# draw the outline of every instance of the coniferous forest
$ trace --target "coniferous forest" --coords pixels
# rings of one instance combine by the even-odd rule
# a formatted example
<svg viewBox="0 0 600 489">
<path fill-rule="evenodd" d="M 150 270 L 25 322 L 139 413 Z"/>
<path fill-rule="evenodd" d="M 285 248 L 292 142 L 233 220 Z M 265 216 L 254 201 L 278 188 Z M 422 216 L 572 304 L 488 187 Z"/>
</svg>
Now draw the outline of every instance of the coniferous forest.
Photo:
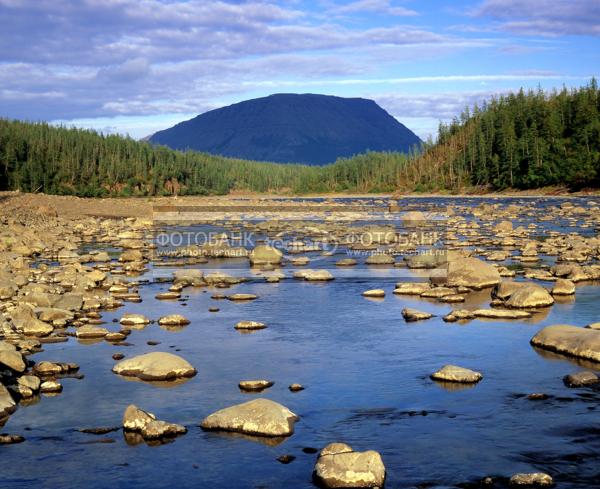
<svg viewBox="0 0 600 489">
<path fill-rule="evenodd" d="M 559 185 L 574 189 L 600 186 L 600 95 L 596 81 L 592 80 L 587 86 L 572 90 L 564 89 L 550 93 L 535 91 L 513 93 L 496 97 L 479 107 L 468 108 L 449 124 L 440 124 L 437 143 L 428 143 L 408 154 L 372 152 L 343 159 L 322 167 L 304 165 L 264 163 L 227 158 L 189 151 L 181 152 L 120 136 L 99 134 L 95 131 L 0 119 L 0 187 L 4 189 L 85 196 L 206 195 L 242 191 L 292 193 L 424 191 L 460 191 L 474 186 L 492 190 L 509 188 L 528 189 Z"/>
</svg>

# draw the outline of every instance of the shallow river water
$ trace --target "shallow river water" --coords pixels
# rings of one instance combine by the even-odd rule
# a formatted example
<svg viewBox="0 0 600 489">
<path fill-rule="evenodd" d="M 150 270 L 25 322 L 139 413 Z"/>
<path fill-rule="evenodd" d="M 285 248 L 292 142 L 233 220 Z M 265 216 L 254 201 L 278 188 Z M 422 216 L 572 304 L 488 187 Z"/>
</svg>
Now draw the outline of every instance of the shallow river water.
<svg viewBox="0 0 600 489">
<path fill-rule="evenodd" d="M 103 341 L 83 344 L 72 338 L 67 343 L 49 344 L 33 359 L 79 363 L 85 379 L 63 379 L 63 393 L 17 409 L 2 431 L 23 434 L 27 442 L 0 448 L 0 483 L 5 488 L 160 488 L 164 487 L 265 488 L 312 488 L 311 474 L 317 455 L 301 450 L 343 440 L 357 450 L 379 450 L 387 470 L 386 488 L 429 487 L 457 487 L 491 476 L 510 477 L 513 473 L 541 471 L 551 474 L 560 488 L 600 487 L 600 459 L 599 390 L 565 388 L 561 377 L 583 368 L 567 358 L 536 351 L 528 342 L 542 326 L 562 323 L 583 325 L 600 320 L 600 286 L 578 285 L 576 298 L 564 300 L 529 321 L 472 321 L 465 324 L 444 323 L 440 317 L 452 309 L 452 305 L 391 294 L 398 277 L 387 268 L 359 267 L 360 272 L 325 283 L 312 283 L 289 279 L 273 284 L 255 280 L 234 286 L 226 291 L 258 294 L 258 300 L 240 303 L 211 299 L 212 293 L 225 291 L 209 288 L 185 288 L 186 301 L 157 301 L 153 297 L 169 285 L 155 283 L 139 288 L 144 302 L 101 313 L 108 329 L 118 330 L 116 320 L 126 312 L 142 313 L 153 319 L 171 313 L 182 313 L 192 321 L 190 325 L 172 332 L 152 324 L 128 337 L 133 346 L 115 346 Z M 259 396 L 280 402 L 300 416 L 294 435 L 276 445 L 257 439 L 202 431 L 197 424 L 211 412 Z M 128 380 L 111 373 L 112 354 L 118 351 L 130 356 L 151 351 L 174 351 L 190 362 L 199 373 L 189 381 L 167 387 Z M 186 425 L 189 433 L 161 446 L 128 445 L 119 431 L 100 436 L 80 433 L 77 428 L 119 425 L 126 405 L 133 403 L 156 414 L 158 418 Z M 448 362 L 482 371 L 485 380 L 470 388 L 451 388 L 431 381 L 428 375 Z M 269 378 L 276 385 L 260 394 L 242 393 L 236 386 L 241 379 Z M 436 313 L 431 320 L 406 324 L 399 312 L 406 306 Z M 232 327 L 245 318 L 265 322 L 269 328 L 250 334 L 241 334 Z M 488 307 L 490 290 L 472 294 L 466 306 Z M 386 298 L 372 301 L 361 296 L 364 289 L 385 288 Z M 213 260 L 196 268 L 236 267 L 235 261 Z M 413 207 L 447 204 L 443 201 L 419 199 L 410 202 Z M 525 395 L 536 392 L 549 394 L 549 400 L 529 401 Z M 297 457 L 287 466 L 276 461 L 282 453 Z M 302 383 L 307 389 L 293 394 L 287 389 L 290 383 Z M 561 201 L 550 199 L 530 205 L 555 205 Z M 541 227 L 561 226 L 555 220 Z M 148 346 L 147 340 L 159 341 L 160 345 Z M 216 313 L 207 312 L 214 305 L 221 309 Z M 150 272 L 144 278 L 152 279 L 158 272 Z M 332 262 L 345 256 L 341 250 Z M 465 198 L 460 205 L 472 205 Z"/>
</svg>

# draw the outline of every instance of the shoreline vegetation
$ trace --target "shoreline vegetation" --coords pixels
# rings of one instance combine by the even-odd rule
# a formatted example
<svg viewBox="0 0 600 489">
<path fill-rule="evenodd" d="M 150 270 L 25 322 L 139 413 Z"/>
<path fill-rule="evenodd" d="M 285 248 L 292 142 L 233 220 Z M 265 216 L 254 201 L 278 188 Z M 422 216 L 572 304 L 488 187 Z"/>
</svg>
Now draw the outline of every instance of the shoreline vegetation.
<svg viewBox="0 0 600 489">
<path fill-rule="evenodd" d="M 256 162 L 217 156 L 190 151 L 182 152 L 121 136 L 100 134 L 95 131 L 0 119 L 0 189 L 84 197 L 130 197 L 204 195 L 275 194 L 283 196 L 325 194 L 395 194 L 444 195 L 525 192 L 554 195 L 574 191 L 587 193 L 586 189 L 600 189 L 600 92 L 593 78 L 589 84 L 579 89 L 544 92 L 540 90 L 507 94 L 493 98 L 479 107 L 468 108 L 448 125 L 440 124 L 437 142 L 428 142 L 406 154 L 389 152 L 368 152 L 321 166 Z"/>
</svg>

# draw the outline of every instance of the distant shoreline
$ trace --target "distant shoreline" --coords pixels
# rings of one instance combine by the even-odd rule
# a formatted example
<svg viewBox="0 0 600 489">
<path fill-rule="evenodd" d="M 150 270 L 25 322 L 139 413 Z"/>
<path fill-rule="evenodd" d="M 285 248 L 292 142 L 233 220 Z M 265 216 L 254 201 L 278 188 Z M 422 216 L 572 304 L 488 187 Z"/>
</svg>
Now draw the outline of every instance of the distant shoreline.
<svg viewBox="0 0 600 489">
<path fill-rule="evenodd" d="M 36 194 L 8 191 L 0 192 L 0 215 L 14 216 L 24 212 L 43 216 L 45 213 L 54 214 L 67 219 L 87 217 L 122 218 L 135 217 L 152 219 L 154 207 L 158 205 L 205 205 L 209 203 L 221 204 L 225 201 L 237 201 L 246 200 L 255 201 L 259 210 L 260 201 L 293 199 L 298 198 L 320 198 L 325 199 L 340 198 L 357 199 L 364 198 L 387 199 L 391 200 L 440 198 L 449 199 L 469 198 L 476 199 L 497 199 L 518 197 L 526 199 L 539 198 L 567 198 L 600 197 L 600 191 L 560 192 L 555 189 L 545 189 L 545 191 L 509 191 L 501 192 L 448 194 L 444 193 L 348 194 L 338 193 L 291 195 L 285 194 L 271 194 L 239 193 L 215 196 L 151 197 L 125 197 L 85 198 L 73 196 L 48 195 L 40 193 Z"/>
</svg>

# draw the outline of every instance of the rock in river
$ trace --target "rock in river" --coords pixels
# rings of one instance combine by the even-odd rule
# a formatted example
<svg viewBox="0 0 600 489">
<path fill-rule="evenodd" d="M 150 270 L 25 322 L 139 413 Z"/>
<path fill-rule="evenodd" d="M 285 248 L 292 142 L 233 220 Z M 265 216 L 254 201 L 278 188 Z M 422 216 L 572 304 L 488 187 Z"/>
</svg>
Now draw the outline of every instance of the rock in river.
<svg viewBox="0 0 600 489">
<path fill-rule="evenodd" d="M 385 467 L 379 453 L 375 451 L 354 452 L 350 446 L 342 443 L 332 443 L 322 450 L 316 463 L 313 475 L 316 483 L 325 488 L 368 488 L 383 487 L 385 479 Z"/>
<path fill-rule="evenodd" d="M 204 430 L 216 430 L 237 432 L 249 435 L 277 437 L 293 435 L 294 429 L 294 424 L 299 418 L 286 407 L 276 402 L 261 398 L 219 410 L 205 418 L 200 425 Z"/>
<path fill-rule="evenodd" d="M 176 436 L 180 434 L 184 434 L 188 431 L 184 426 L 163 421 L 157 420 L 154 414 L 142 410 L 133 405 L 129 405 L 124 412 L 123 421 L 123 429 L 126 431 L 131 431 L 140 433 L 144 439 L 157 439 Z"/>
<path fill-rule="evenodd" d="M 446 365 L 431 375 L 431 379 L 435 380 L 448 382 L 469 383 L 475 383 L 480 381 L 483 377 L 481 373 L 462 367 L 451 365 Z"/>
<path fill-rule="evenodd" d="M 567 387 L 582 387 L 592 385 L 598 383 L 600 380 L 597 374 L 591 371 L 582 371 L 564 376 L 563 381 Z"/>
<path fill-rule="evenodd" d="M 534 308 L 551 306 L 554 302 L 554 300 L 548 291 L 543 287 L 533 283 L 519 288 L 511 294 L 509 299 L 505 302 L 507 307 L 516 308 Z"/>
<path fill-rule="evenodd" d="M 576 290 L 575 284 L 571 280 L 559 278 L 555 282 L 551 292 L 553 296 L 554 295 L 571 295 L 575 294 Z"/>
<path fill-rule="evenodd" d="M 266 380 L 246 380 L 240 381 L 238 385 L 241 390 L 251 392 L 259 392 L 264 390 L 274 385 L 274 382 Z"/>
<path fill-rule="evenodd" d="M 585 359 L 600 362 L 600 330 L 589 329 L 568 325 L 553 325 L 544 328 L 535 335 L 531 340 L 531 345 L 547 350 L 571 356 Z"/>
<path fill-rule="evenodd" d="M 393 256 L 381 253 L 376 253 L 369 256 L 365 261 L 366 265 L 387 265 L 394 264 L 395 260 Z"/>
<path fill-rule="evenodd" d="M 282 257 L 282 252 L 277 249 L 270 246 L 264 245 L 259 245 L 252 250 L 249 255 L 250 263 L 253 265 L 263 265 L 270 264 L 272 265 L 281 263 Z"/>
<path fill-rule="evenodd" d="M 20 373 L 24 371 L 26 367 L 25 363 L 23 359 L 23 355 L 17 351 L 14 345 L 5 342 L 0 340 L 0 364 L 10 368 L 15 371 Z"/>
<path fill-rule="evenodd" d="M 174 354 L 163 352 L 153 352 L 126 359 L 118 363 L 113 367 L 112 371 L 117 374 L 125 376 L 132 376 L 140 379 L 149 381 L 158 380 L 170 380 L 178 378 L 195 376 L 197 372 L 195 368 L 184 359 Z"/>
<path fill-rule="evenodd" d="M 106 336 L 109 332 L 107 329 L 100 327 L 88 324 L 79 327 L 76 331 L 76 337 L 80 339 L 85 339 L 102 338 Z"/>
<path fill-rule="evenodd" d="M 363 297 L 380 298 L 385 297 L 385 291 L 382 289 L 370 289 L 372 290 L 367 290 L 362 293 Z"/>
<path fill-rule="evenodd" d="M 434 316 L 433 314 L 416 310 L 411 308 L 405 308 L 400 312 L 404 318 L 406 322 L 412 322 L 429 319 Z"/>
<path fill-rule="evenodd" d="M 150 319 L 141 314 L 126 313 L 120 320 L 120 325 L 131 326 L 138 326 L 145 325 L 150 323 Z"/>
<path fill-rule="evenodd" d="M 235 325 L 235 329 L 242 330 L 257 330 L 266 328 L 266 327 L 265 323 L 260 322 L 256 321 L 244 320 L 239 322 Z"/>
<path fill-rule="evenodd" d="M 520 473 L 512 476 L 509 481 L 509 485 L 512 487 L 550 487 L 554 485 L 554 481 L 550 475 L 543 473 Z"/>
<path fill-rule="evenodd" d="M 12 397 L 10 393 L 3 384 L 0 384 L 0 420 L 4 418 L 12 413 L 16 410 L 16 404 Z"/>
<path fill-rule="evenodd" d="M 327 270 L 314 270 L 308 269 L 300 271 L 294 273 L 294 278 L 298 278 L 303 279 L 307 281 L 329 281 L 334 279 L 333 275 Z"/>
<path fill-rule="evenodd" d="M 457 287 L 462 286 L 474 289 L 480 289 L 497 285 L 501 280 L 500 274 L 496 268 L 491 265 L 473 257 L 468 257 L 448 262 L 447 280 L 447 285 Z"/>
<path fill-rule="evenodd" d="M 181 315 L 177 314 L 170 315 L 161 317 L 158 321 L 159 325 L 180 326 L 184 326 L 190 324 L 190 320 Z"/>
</svg>

